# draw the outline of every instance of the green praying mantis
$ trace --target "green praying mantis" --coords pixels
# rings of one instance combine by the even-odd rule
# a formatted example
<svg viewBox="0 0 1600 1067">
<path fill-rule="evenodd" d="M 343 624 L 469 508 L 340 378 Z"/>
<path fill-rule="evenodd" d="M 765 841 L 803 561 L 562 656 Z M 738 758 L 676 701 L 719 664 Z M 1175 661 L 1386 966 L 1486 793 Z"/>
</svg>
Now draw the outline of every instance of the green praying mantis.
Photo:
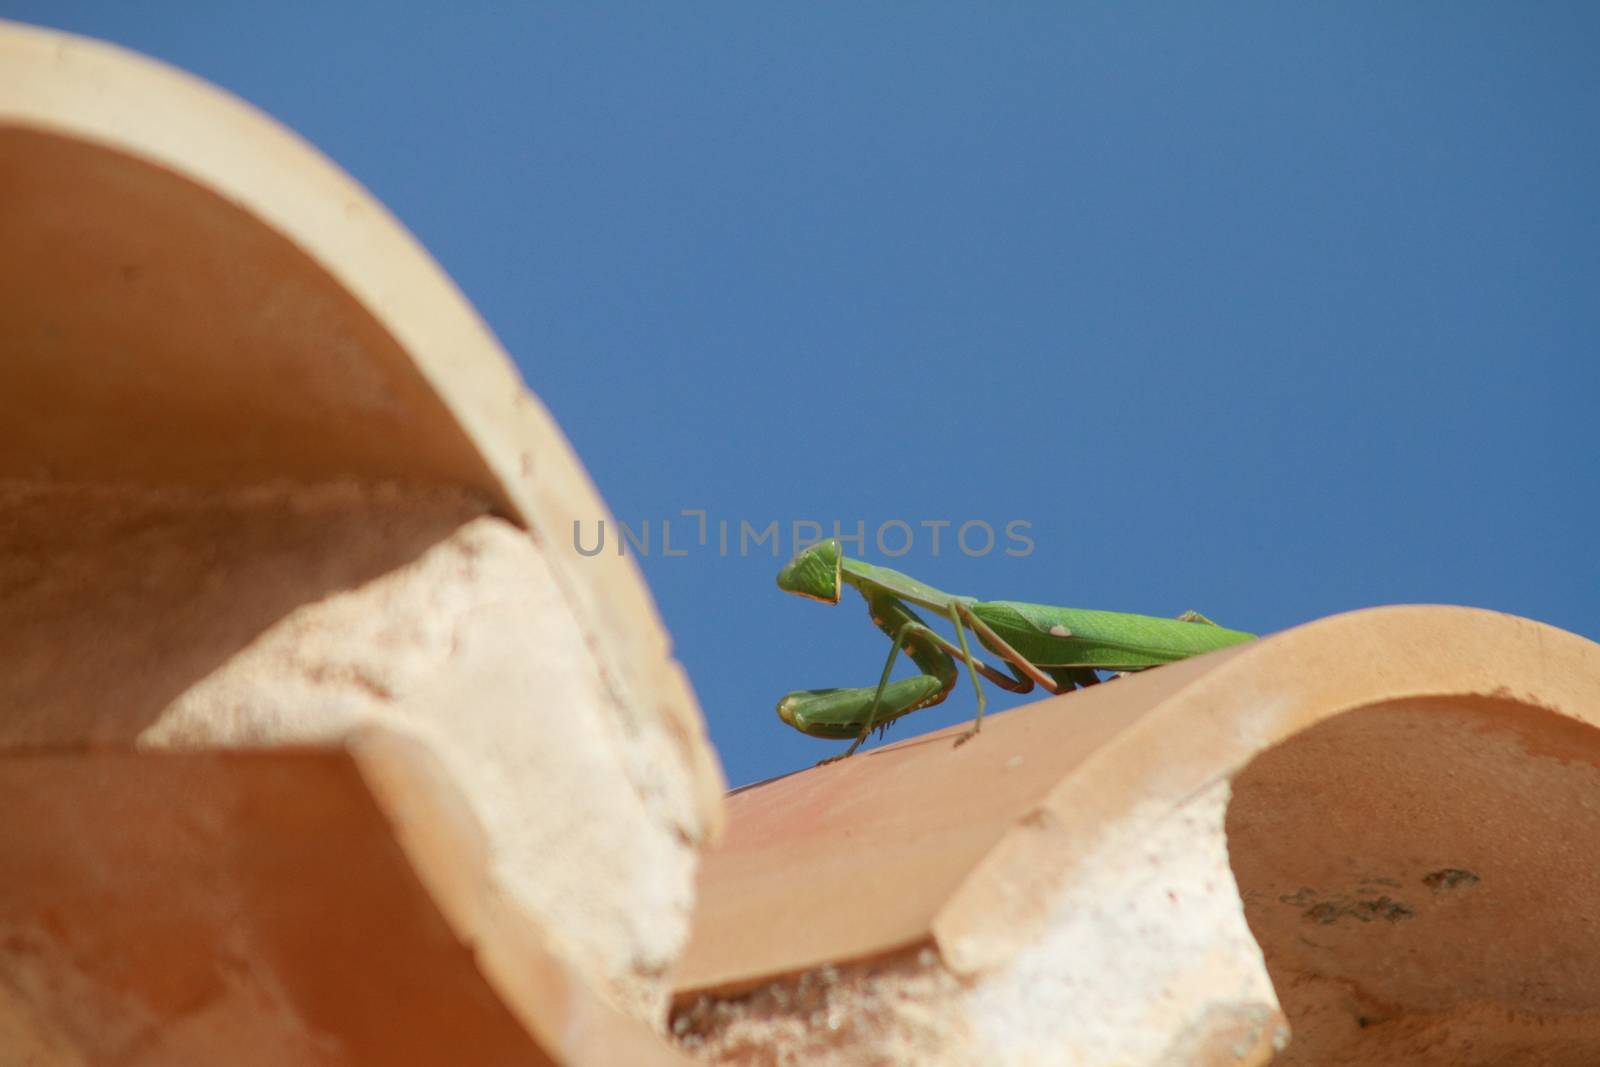
<svg viewBox="0 0 1600 1067">
<path fill-rule="evenodd" d="M 843 584 L 853 586 L 864 597 L 873 623 L 891 639 L 891 650 L 877 686 L 793 691 L 780 700 L 776 709 L 781 720 L 811 737 L 854 740 L 847 750 L 823 763 L 852 756 L 874 728 L 881 730 L 900 717 L 943 701 L 959 679 L 958 661 L 965 663 L 977 694 L 977 711 L 972 727 L 955 740 L 958 746 L 980 731 L 986 700 L 979 676 L 1011 692 L 1026 693 L 1036 684 L 1056 694 L 1098 683 L 1097 671 L 1134 672 L 1252 640 L 1256 635 L 1222 627 L 1192 611 L 1173 619 L 1008 601 L 985 601 L 948 594 L 896 571 L 843 556 L 837 538 L 807 547 L 782 568 L 776 582 L 783 591 L 837 605 Z M 930 628 L 910 605 L 941 613 L 953 624 L 957 644 Z M 969 628 L 984 648 L 1004 661 L 1010 673 L 1003 673 L 972 654 L 967 636 Z M 890 683 L 890 673 L 902 649 L 919 670 L 917 675 Z"/>
</svg>

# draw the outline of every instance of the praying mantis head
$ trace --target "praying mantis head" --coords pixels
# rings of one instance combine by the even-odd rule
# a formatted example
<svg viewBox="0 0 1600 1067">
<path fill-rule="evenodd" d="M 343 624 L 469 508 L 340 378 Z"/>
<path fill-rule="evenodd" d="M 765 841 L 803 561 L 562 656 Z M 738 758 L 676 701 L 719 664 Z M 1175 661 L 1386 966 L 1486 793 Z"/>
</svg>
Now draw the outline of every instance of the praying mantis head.
<svg viewBox="0 0 1600 1067">
<path fill-rule="evenodd" d="M 782 568 L 777 579 L 778 586 L 784 591 L 832 604 L 838 603 L 841 589 L 840 575 L 842 555 L 839 540 L 831 538 L 807 547 Z"/>
</svg>

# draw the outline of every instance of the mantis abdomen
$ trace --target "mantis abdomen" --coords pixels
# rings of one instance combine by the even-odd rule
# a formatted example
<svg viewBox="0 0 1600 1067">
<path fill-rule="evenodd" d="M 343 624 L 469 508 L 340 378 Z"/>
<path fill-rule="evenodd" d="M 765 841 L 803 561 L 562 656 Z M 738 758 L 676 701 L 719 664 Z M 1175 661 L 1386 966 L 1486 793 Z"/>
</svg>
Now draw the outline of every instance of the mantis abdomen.
<svg viewBox="0 0 1600 1067">
<path fill-rule="evenodd" d="M 1210 624 L 1133 614 L 1002 601 L 981 601 L 970 604 L 970 611 L 1021 654 L 1040 667 L 1073 666 L 1115 671 L 1133 671 L 1168 663 L 1251 640 L 1255 635 Z M 1002 650 L 993 646 L 979 630 L 979 638 L 990 651 L 1001 654 Z"/>
</svg>

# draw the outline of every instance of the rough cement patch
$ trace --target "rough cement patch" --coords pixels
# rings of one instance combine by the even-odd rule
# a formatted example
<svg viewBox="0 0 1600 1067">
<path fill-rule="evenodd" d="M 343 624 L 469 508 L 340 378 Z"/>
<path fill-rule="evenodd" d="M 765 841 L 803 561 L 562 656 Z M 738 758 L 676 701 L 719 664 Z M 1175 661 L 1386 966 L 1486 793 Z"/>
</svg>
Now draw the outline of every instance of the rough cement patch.
<svg viewBox="0 0 1600 1067">
<path fill-rule="evenodd" d="M 747 994 L 731 997 L 701 996 L 679 1007 L 672 1020 L 672 1030 L 683 1050 L 706 1062 L 747 1067 L 844 1067 L 861 1064 L 924 1064 L 971 1063 L 971 1033 L 960 1016 L 950 1010 L 951 1000 L 960 994 L 961 981 L 939 963 L 937 951 L 926 945 L 871 961 L 825 967 L 773 982 Z"/>
<path fill-rule="evenodd" d="M 1174 1062 L 1173 1038 L 1209 1046 L 1211 1029 L 1226 1031 L 1238 1061 L 1277 1037 L 1276 997 L 1244 917 L 1229 865 L 1222 825 L 1230 793 L 1226 781 L 1217 781 L 1174 812 L 1140 812 L 1073 867 L 1071 879 L 1054 899 L 1044 936 L 1018 954 L 1003 970 L 977 983 L 963 1000 L 982 1047 L 991 1051 L 995 1063 L 1073 1062 L 1159 1065 Z"/>
<path fill-rule="evenodd" d="M 657 1022 L 666 1002 L 660 974 L 679 952 L 686 934 L 699 825 L 681 752 L 666 731 L 634 728 L 612 703 L 542 556 L 526 536 L 465 493 L 378 486 L 267 487 L 216 493 L 7 483 L 0 490 L 0 740 L 15 746 L 117 741 L 160 747 L 276 745 L 335 737 L 372 720 L 407 730 L 429 742 L 487 829 L 498 888 L 534 915 L 569 955 L 632 1013 Z"/>
</svg>

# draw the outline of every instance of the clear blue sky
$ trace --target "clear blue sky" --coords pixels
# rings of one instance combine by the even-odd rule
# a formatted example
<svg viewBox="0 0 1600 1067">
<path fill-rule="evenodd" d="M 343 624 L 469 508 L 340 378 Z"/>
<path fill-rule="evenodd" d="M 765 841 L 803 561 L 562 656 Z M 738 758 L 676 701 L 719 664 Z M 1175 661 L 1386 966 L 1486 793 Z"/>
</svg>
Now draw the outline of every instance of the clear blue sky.
<svg viewBox="0 0 1600 1067">
<path fill-rule="evenodd" d="M 617 515 L 656 528 L 655 554 L 641 561 L 735 785 L 808 765 L 842 746 L 795 735 L 772 712 L 787 689 L 875 682 L 886 648 L 856 602 L 831 608 L 779 594 L 769 545 L 740 559 L 736 524 L 812 519 L 871 532 L 897 518 L 919 535 L 896 565 L 952 592 L 1162 614 L 1195 608 L 1238 628 L 1273 630 L 1362 605 L 1456 602 L 1515 612 L 1600 639 L 1596 424 L 1600 411 L 1600 4 L 1078 5 L 479 5 L 449 17 L 408 4 L 80 4 L 0 2 L 9 16 L 106 38 L 179 65 L 233 91 L 293 127 L 364 183 L 419 237 L 477 306 L 567 432 Z M 1031 522 L 1032 554 L 932 552 L 926 521 Z M 686 557 L 659 555 L 659 523 L 689 507 L 734 524 L 729 557 L 691 543 Z M 899 726 L 890 738 L 971 717 L 971 692 Z M 677 519 L 674 544 L 691 542 L 692 520 Z"/>
</svg>

